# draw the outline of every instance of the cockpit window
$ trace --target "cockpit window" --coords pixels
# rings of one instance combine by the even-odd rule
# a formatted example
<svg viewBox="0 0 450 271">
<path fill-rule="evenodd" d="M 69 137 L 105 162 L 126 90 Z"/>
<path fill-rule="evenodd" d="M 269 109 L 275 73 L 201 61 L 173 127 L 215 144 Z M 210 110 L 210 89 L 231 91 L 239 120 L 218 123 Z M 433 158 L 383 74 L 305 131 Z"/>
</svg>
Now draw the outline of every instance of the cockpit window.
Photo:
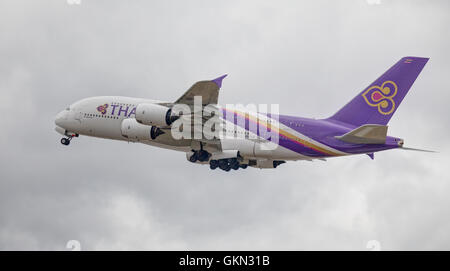
<svg viewBox="0 0 450 271">
<path fill-rule="evenodd" d="M 70 111 L 70 106 L 65 109 L 66 111 Z"/>
</svg>

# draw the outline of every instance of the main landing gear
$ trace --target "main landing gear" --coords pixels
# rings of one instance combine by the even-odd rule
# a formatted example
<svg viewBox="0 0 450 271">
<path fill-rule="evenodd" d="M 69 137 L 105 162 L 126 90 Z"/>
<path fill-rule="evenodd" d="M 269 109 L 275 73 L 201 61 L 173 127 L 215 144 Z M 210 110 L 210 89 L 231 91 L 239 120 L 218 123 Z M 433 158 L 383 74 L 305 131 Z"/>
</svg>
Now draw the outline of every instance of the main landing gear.
<svg viewBox="0 0 450 271">
<path fill-rule="evenodd" d="M 200 150 L 192 150 L 193 154 L 187 158 L 191 163 L 196 163 L 197 161 L 202 162 L 206 162 L 209 160 L 210 169 L 215 171 L 216 167 L 228 172 L 232 169 L 234 170 L 238 170 L 240 168 L 244 169 L 248 167 L 248 164 L 242 164 L 239 162 L 243 160 L 241 158 L 238 153 L 238 158 L 234 158 L 216 159 L 218 160 L 211 159 L 210 161 L 211 155 L 211 154 L 203 149 L 203 147 L 201 143 L 200 146 Z"/>
<path fill-rule="evenodd" d="M 219 168 L 227 172 L 231 170 L 231 169 L 236 170 L 237 170 L 240 168 L 245 169 L 249 165 L 245 164 L 240 164 L 240 163 L 237 158 L 229 158 L 227 159 L 211 160 L 210 163 L 210 169 L 212 170 L 216 170 L 214 169 Z"/>
<path fill-rule="evenodd" d="M 206 162 L 210 158 L 211 154 L 204 150 L 203 151 L 203 146 L 200 142 L 200 150 L 193 150 L 192 149 L 193 153 L 189 158 L 189 161 L 193 163 L 198 162 L 196 161 L 202 162 Z"/>
<path fill-rule="evenodd" d="M 210 155 L 207 151 L 201 150 L 197 150 L 199 151 L 194 151 L 194 153 L 190 156 L 189 161 L 194 163 L 198 161 L 203 162 L 207 161 L 209 159 Z"/>
</svg>

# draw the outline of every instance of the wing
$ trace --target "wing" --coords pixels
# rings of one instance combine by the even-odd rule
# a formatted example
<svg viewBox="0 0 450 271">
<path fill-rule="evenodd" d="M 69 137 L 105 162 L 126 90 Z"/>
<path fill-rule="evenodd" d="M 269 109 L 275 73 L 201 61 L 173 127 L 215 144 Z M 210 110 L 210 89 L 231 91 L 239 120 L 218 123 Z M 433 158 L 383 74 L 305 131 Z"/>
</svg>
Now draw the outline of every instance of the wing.
<svg viewBox="0 0 450 271">
<path fill-rule="evenodd" d="M 220 89 L 222 85 L 223 80 L 227 75 L 225 74 L 213 80 L 209 80 L 201 81 L 197 82 L 193 85 L 177 100 L 172 104 L 166 104 L 171 107 L 176 104 L 185 104 L 189 106 L 192 110 L 191 115 L 185 115 L 180 117 L 184 118 L 188 118 L 188 119 L 193 117 L 194 110 L 199 110 L 194 108 L 194 99 L 197 95 L 201 97 L 202 107 L 202 112 L 206 112 L 205 110 L 205 106 L 210 105 L 214 105 L 214 108 L 217 108 L 218 98 Z M 221 143 L 219 138 L 206 139 L 203 135 L 203 138 L 199 139 L 191 139 L 191 143 L 192 149 L 200 149 L 200 146 L 206 147 L 214 151 L 221 151 Z M 192 118 L 191 120 L 191 131 L 202 131 L 205 124 L 210 118 L 203 115 L 201 124 L 197 128 Z M 209 111 L 212 107 L 207 107 Z M 207 116 L 211 116 L 211 114 L 207 114 Z"/>
<path fill-rule="evenodd" d="M 222 76 L 210 81 L 201 81 L 197 82 L 186 91 L 174 104 L 182 104 L 193 105 L 195 96 L 200 96 L 202 99 L 202 105 L 204 106 L 210 104 L 217 104 L 218 102 L 219 89 L 221 88 L 222 81 L 227 75 Z"/>
</svg>

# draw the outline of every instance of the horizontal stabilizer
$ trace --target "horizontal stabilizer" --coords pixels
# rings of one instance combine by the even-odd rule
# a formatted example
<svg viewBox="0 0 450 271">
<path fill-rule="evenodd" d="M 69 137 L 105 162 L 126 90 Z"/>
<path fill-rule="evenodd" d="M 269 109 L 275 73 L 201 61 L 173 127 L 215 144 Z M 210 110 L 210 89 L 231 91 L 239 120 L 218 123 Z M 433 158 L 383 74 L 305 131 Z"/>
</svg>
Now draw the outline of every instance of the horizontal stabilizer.
<svg viewBox="0 0 450 271">
<path fill-rule="evenodd" d="M 373 124 L 367 124 L 359 127 L 341 136 L 335 136 L 335 138 L 348 143 L 359 144 L 384 144 L 386 141 L 387 132 L 388 126 Z"/>
</svg>

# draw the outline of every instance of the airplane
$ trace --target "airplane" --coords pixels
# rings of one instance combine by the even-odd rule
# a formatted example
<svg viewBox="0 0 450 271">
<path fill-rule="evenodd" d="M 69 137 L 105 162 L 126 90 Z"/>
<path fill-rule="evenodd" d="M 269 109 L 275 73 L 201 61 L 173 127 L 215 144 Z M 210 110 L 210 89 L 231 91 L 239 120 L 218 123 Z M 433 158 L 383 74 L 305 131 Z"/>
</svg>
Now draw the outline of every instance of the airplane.
<svg viewBox="0 0 450 271">
<path fill-rule="evenodd" d="M 403 57 L 394 65 L 332 116 L 324 119 L 315 119 L 256 112 L 247 112 L 218 106 L 218 98 L 223 80 L 227 74 L 213 80 L 200 81 L 194 84 L 176 102 L 171 102 L 138 98 L 111 96 L 92 97 L 77 101 L 55 116 L 56 131 L 64 136 L 61 140 L 62 145 L 69 145 L 72 139 L 80 135 L 131 142 L 137 142 L 153 146 L 184 152 L 188 161 L 199 164 L 209 165 L 211 169 L 219 168 L 226 171 L 249 168 L 276 168 L 287 161 L 307 161 L 360 154 L 367 154 L 373 161 L 375 152 L 393 149 L 423 150 L 403 147 L 404 139 L 387 135 L 388 123 L 423 68 L 429 59 L 421 57 Z M 208 126 L 210 132 L 196 136 L 176 138 L 173 133 L 175 122 L 192 120 L 196 113 L 201 113 L 194 125 L 184 122 L 178 127 L 179 131 L 185 130 L 189 133 L 206 130 Z M 178 104 L 195 112 L 191 113 L 176 112 Z M 214 118 L 213 124 L 207 122 Z M 196 105 L 195 100 L 202 102 Z M 202 114 L 209 110 L 210 114 Z M 217 131 L 221 132 L 219 137 Z"/>
</svg>

